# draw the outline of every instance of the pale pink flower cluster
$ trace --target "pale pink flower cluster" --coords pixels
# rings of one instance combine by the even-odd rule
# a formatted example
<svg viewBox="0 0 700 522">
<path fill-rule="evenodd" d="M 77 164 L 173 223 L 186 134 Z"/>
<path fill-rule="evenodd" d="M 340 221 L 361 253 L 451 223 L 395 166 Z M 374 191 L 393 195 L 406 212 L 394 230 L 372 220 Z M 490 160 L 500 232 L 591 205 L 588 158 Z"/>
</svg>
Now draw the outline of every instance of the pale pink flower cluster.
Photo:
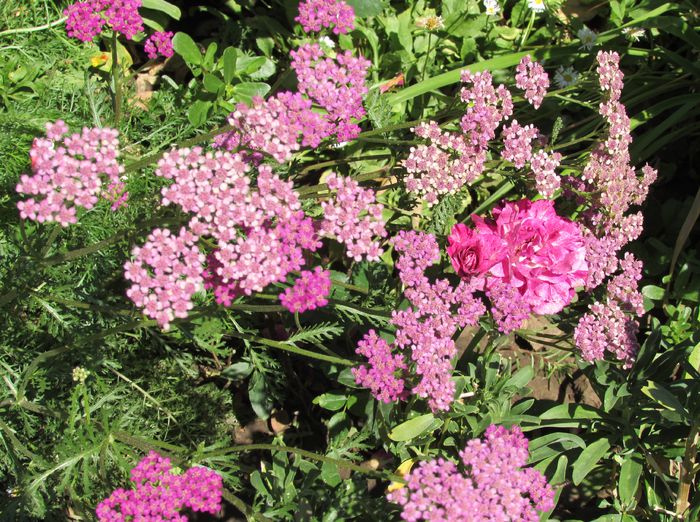
<svg viewBox="0 0 700 522">
<path fill-rule="evenodd" d="M 603 359 L 607 350 L 623 363 L 623 369 L 631 367 L 639 347 L 637 336 L 639 325 L 634 316 L 641 317 L 644 313 L 643 298 L 637 287 L 641 278 L 642 264 L 631 253 L 627 253 L 619 263 L 621 272 L 610 279 L 607 285 L 607 296 L 603 302 L 595 302 L 589 306 L 589 311 L 580 320 L 574 332 L 574 339 L 585 360 L 592 361 Z"/>
<path fill-rule="evenodd" d="M 112 181 L 102 195 L 104 199 L 112 203 L 111 208 L 113 212 L 122 207 L 126 207 L 129 195 L 128 191 L 126 191 L 126 185 L 121 181 Z"/>
<path fill-rule="evenodd" d="M 484 169 L 489 141 L 495 138 L 496 129 L 502 120 L 507 119 L 512 115 L 513 107 L 510 92 L 502 85 L 494 88 L 492 78 L 488 71 L 477 73 L 462 71 L 461 79 L 465 86 L 461 89 L 460 98 L 468 105 L 460 123 L 462 134 L 443 130 L 434 122 L 423 123 L 411 130 L 419 137 L 429 140 L 429 144 L 422 144 L 411 148 L 409 156 L 403 163 L 408 175 L 405 181 L 407 190 L 419 194 L 429 205 L 436 204 L 439 195 L 455 192 L 481 175 Z"/>
<path fill-rule="evenodd" d="M 374 261 L 379 260 L 382 250 L 378 238 L 384 238 L 387 234 L 382 217 L 383 206 L 377 202 L 374 192 L 370 189 L 364 189 L 353 178 L 344 178 L 332 172 L 326 179 L 327 187 L 335 193 L 331 199 L 321 203 L 324 216 L 320 229 L 323 235 L 334 238 L 339 242 L 345 244 L 348 255 L 356 261 L 360 261 L 365 258 Z"/>
<path fill-rule="evenodd" d="M 144 45 L 144 50 L 150 59 L 156 59 L 159 54 L 167 58 L 174 56 L 174 51 L 172 43 L 173 33 L 169 31 L 158 31 L 148 37 Z"/>
<path fill-rule="evenodd" d="M 368 366 L 362 365 L 351 370 L 357 383 L 370 389 L 371 393 L 379 400 L 386 403 L 395 402 L 404 394 L 405 383 L 402 377 L 406 367 L 402 354 L 392 354 L 392 347 L 383 339 L 378 336 L 374 330 L 370 330 L 359 342 L 355 353 L 368 358 Z"/>
<path fill-rule="evenodd" d="M 125 263 L 125 278 L 133 283 L 127 291 L 127 295 L 138 307 L 143 308 L 145 315 L 156 320 L 161 328 L 168 330 L 171 322 L 176 318 L 185 318 L 193 307 L 192 296 L 203 288 L 202 274 L 204 258 L 196 244 L 197 236 L 182 228 L 177 236 L 166 229 L 155 229 L 149 235 L 146 243 L 141 247 L 135 247 L 132 251 L 133 260 Z"/>
<path fill-rule="evenodd" d="M 549 154 L 541 150 L 532 155 L 530 162 L 531 169 L 535 177 L 536 187 L 539 194 L 544 198 L 548 199 L 553 198 L 555 193 L 561 187 L 561 181 L 555 170 L 559 167 L 562 157 L 560 153 L 556 152 Z"/>
<path fill-rule="evenodd" d="M 463 472 L 454 463 L 441 458 L 421 462 L 404 477 L 408 483 L 403 487 L 388 494 L 388 499 L 402 506 L 401 518 L 408 522 L 451 522 L 459 520 L 473 522 L 513 521 L 524 522 L 539 522 L 541 512 L 548 511 L 554 508 L 554 493 L 545 476 L 533 468 L 525 468 L 529 456 L 528 442 L 519 427 L 513 426 L 510 431 L 501 426 L 490 425 L 486 430 L 485 440 L 471 439 L 460 454 Z"/>
<path fill-rule="evenodd" d="M 151 451 L 131 472 L 132 489 L 119 488 L 97 506 L 96 511 L 97 518 L 102 522 L 123 522 L 127 520 L 162 522 L 187 522 L 188 518 L 180 512 L 185 509 L 216 515 L 222 508 L 223 481 L 221 476 L 212 470 L 202 467 L 193 467 L 181 474 L 174 473 L 169 458 L 162 457 L 158 453 Z"/>
<path fill-rule="evenodd" d="M 529 55 L 525 55 L 516 68 L 516 74 L 515 78 L 517 87 L 525 91 L 525 98 L 532 104 L 535 109 L 539 108 L 550 85 L 549 77 L 542 65 L 537 62 L 532 60 Z"/>
<path fill-rule="evenodd" d="M 68 35 L 85 42 L 92 41 L 103 29 L 105 25 L 110 26 L 115 31 L 122 34 L 128 39 L 132 39 L 139 32 L 144 30 L 142 18 L 138 11 L 142 4 L 141 0 L 87 0 L 74 3 L 64 10 L 64 14 L 67 18 L 66 25 Z"/>
<path fill-rule="evenodd" d="M 16 189 L 19 194 L 34 196 L 17 203 L 22 218 L 43 222 L 58 222 L 64 227 L 77 222 L 77 207 L 89 209 L 94 207 L 103 191 L 104 182 L 115 184 L 120 182 L 119 177 L 124 168 L 118 163 L 119 149 L 118 131 L 107 128 L 83 128 L 81 132 L 68 135 L 68 128 L 63 121 L 59 120 L 54 123 L 46 123 L 47 137 L 35 139 L 30 152 L 33 175 L 22 175 Z"/>
<path fill-rule="evenodd" d="M 405 380 L 415 381 L 411 389 L 412 393 L 426 400 L 432 411 L 448 410 L 454 399 L 454 383 L 451 379 L 453 359 L 457 351 L 452 338 L 458 328 L 475 324 L 485 310 L 483 303 L 472 295 L 472 288 L 463 281 L 454 289 L 446 278 L 431 282 L 424 273 L 426 269 L 440 258 L 440 250 L 433 235 L 412 231 L 401 231 L 391 240 L 395 250 L 400 254 L 396 266 L 405 289 L 404 293 L 411 305 L 408 309 L 394 312 L 391 321 L 396 328 L 396 338 L 393 348 L 382 344 L 377 350 L 382 354 L 369 357 L 369 369 L 362 367 L 356 371 L 356 382 L 370 387 L 375 396 L 385 401 L 391 396 L 393 401 L 399 395 L 393 377 L 398 368 L 404 369 L 401 391 Z M 401 355 L 402 365 L 397 364 L 398 359 L 391 355 L 393 349 Z M 410 375 L 407 369 L 409 364 L 413 367 Z"/>
<path fill-rule="evenodd" d="M 523 126 L 520 125 L 517 120 L 513 120 L 509 126 L 504 126 L 502 133 L 503 145 L 502 158 L 513 163 L 516 168 L 523 168 L 532 158 L 532 141 L 538 137 L 539 133 L 538 129 L 531 124 Z"/>
<path fill-rule="evenodd" d="M 305 0 L 299 3 L 299 15 L 294 19 L 301 24 L 305 32 L 319 32 L 323 27 L 328 28 L 332 27 L 335 34 L 344 34 L 354 29 L 354 24 L 355 16 L 353 8 L 345 2 L 341 0 Z"/>
<path fill-rule="evenodd" d="M 326 57 L 320 46 L 315 44 L 304 44 L 297 49 L 290 52 L 292 58 L 291 67 L 296 72 L 298 80 L 298 90 L 326 111 L 324 118 L 335 126 L 334 132 L 340 142 L 356 138 L 360 131 L 359 127 L 353 120 L 361 119 L 365 114 L 363 103 L 363 97 L 368 91 L 365 80 L 371 62 L 361 56 L 355 58 L 350 51 L 336 54 L 335 58 Z"/>
<path fill-rule="evenodd" d="M 293 286 L 286 289 L 279 297 L 281 304 L 292 313 L 300 313 L 322 307 L 328 304 L 327 298 L 330 293 L 331 287 L 331 280 L 330 273 L 318 266 L 312 271 L 302 271 L 300 277 L 295 281 Z"/>
</svg>

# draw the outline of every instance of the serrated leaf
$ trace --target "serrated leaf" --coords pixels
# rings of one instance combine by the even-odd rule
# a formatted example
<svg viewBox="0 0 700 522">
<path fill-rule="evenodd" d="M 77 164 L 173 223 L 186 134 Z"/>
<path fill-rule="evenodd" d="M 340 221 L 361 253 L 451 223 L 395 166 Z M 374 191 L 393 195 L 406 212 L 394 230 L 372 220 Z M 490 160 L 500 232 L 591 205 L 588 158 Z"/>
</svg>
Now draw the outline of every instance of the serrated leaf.
<svg viewBox="0 0 700 522">
<path fill-rule="evenodd" d="M 294 334 L 287 339 L 286 343 L 292 344 L 300 342 L 321 343 L 338 337 L 343 331 L 343 327 L 335 323 L 326 322 L 317 324 L 297 330 Z"/>
<path fill-rule="evenodd" d="M 432 425 L 435 418 L 431 413 L 426 414 L 415 417 L 404 422 L 393 428 L 389 434 L 390 439 L 397 442 L 410 440 L 421 435 Z"/>
<path fill-rule="evenodd" d="M 610 442 L 606 439 L 600 439 L 595 441 L 584 449 L 578 458 L 574 463 L 572 467 L 572 478 L 574 485 L 578 486 L 589 473 L 606 454 L 610 448 Z"/>
<path fill-rule="evenodd" d="M 185 33 L 177 32 L 173 38 L 173 49 L 189 64 L 198 65 L 202 65 L 202 55 L 199 48 L 192 38 Z"/>
<path fill-rule="evenodd" d="M 142 7 L 162 12 L 166 14 L 175 20 L 179 20 L 181 16 L 181 12 L 179 8 L 171 3 L 164 0 L 142 0 Z"/>
</svg>

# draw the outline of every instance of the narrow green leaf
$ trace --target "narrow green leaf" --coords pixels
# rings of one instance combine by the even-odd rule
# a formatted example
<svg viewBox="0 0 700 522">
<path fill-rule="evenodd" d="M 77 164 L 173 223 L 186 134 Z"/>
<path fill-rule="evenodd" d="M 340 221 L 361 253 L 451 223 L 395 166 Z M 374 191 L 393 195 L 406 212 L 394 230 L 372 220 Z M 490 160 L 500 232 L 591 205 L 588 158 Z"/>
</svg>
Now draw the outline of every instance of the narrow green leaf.
<svg viewBox="0 0 700 522">
<path fill-rule="evenodd" d="M 230 84 L 235 76 L 236 70 L 237 55 L 238 55 L 237 49 L 234 47 L 227 47 L 223 53 L 223 68 L 224 80 L 226 84 Z"/>
<path fill-rule="evenodd" d="M 142 7 L 162 12 L 166 14 L 175 20 L 179 20 L 181 16 L 181 12 L 179 8 L 171 3 L 164 0 L 142 0 Z"/>
<path fill-rule="evenodd" d="M 192 38 L 185 33 L 179 32 L 173 37 L 173 49 L 189 64 L 198 65 L 202 65 L 202 55 L 199 48 Z"/>
<path fill-rule="evenodd" d="M 252 372 L 253 368 L 252 364 L 246 361 L 240 361 L 242 362 L 235 363 L 221 371 L 221 376 L 231 380 L 241 380 L 249 376 Z"/>
<path fill-rule="evenodd" d="M 642 387 L 642 392 L 656 402 L 666 409 L 674 411 L 683 417 L 687 419 L 688 413 L 675 395 L 667 389 L 652 381 L 648 381 L 647 386 Z"/>
<path fill-rule="evenodd" d="M 606 439 L 599 439 L 584 449 L 572 467 L 572 480 L 575 485 L 579 485 L 582 481 L 596 465 L 605 455 L 610 448 L 610 442 Z"/>
<path fill-rule="evenodd" d="M 415 417 L 396 426 L 389 434 L 389 439 L 396 441 L 408 441 L 422 434 L 430 427 L 435 419 L 431 413 L 426 414 Z"/>
<path fill-rule="evenodd" d="M 626 457 L 621 467 L 618 485 L 618 489 L 620 501 L 627 507 L 632 506 L 636 499 L 636 494 L 639 484 L 643 468 L 642 464 L 633 453 Z"/>
<path fill-rule="evenodd" d="M 506 384 L 506 386 L 515 388 L 520 389 L 524 388 L 530 382 L 534 376 L 534 369 L 529 365 L 520 369 L 520 370 L 510 377 Z"/>
</svg>

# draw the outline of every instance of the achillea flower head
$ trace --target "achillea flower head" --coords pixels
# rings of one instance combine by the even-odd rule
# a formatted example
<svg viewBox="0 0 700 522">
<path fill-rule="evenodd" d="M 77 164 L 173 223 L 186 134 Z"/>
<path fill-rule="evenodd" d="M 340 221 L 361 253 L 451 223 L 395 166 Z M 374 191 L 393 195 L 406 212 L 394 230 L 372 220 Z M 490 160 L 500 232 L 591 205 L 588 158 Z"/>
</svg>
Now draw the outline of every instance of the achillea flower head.
<svg viewBox="0 0 700 522">
<path fill-rule="evenodd" d="M 423 461 L 413 468 L 405 477 L 407 485 L 386 495 L 389 500 L 402 506 L 401 519 L 410 522 L 438 522 L 462 520 L 473 522 L 486 522 L 495 520 L 527 522 L 539 521 L 541 512 L 551 510 L 554 506 L 554 492 L 544 476 L 533 468 L 523 468 L 528 458 L 528 442 L 517 425 L 508 430 L 500 426 L 491 425 L 486 431 L 484 440 L 478 439 L 470 440 L 460 455 L 465 471 L 460 471 L 455 463 L 442 459 Z"/>
<path fill-rule="evenodd" d="M 364 117 L 363 97 L 368 91 L 365 81 L 370 62 L 362 57 L 354 57 L 350 51 L 336 54 L 334 58 L 326 57 L 319 44 L 305 44 L 290 53 L 292 58 L 291 67 L 295 70 L 298 80 L 298 91 L 307 97 L 326 111 L 324 120 L 334 125 L 333 133 L 339 142 L 355 139 L 361 130 L 354 121 Z"/>
<path fill-rule="evenodd" d="M 539 133 L 538 129 L 531 124 L 522 126 L 515 120 L 508 126 L 504 126 L 502 134 L 504 147 L 502 153 L 503 159 L 512 162 L 516 168 L 522 168 L 532 159 L 532 141 L 538 137 Z"/>
<path fill-rule="evenodd" d="M 346 246 L 348 256 L 357 261 L 364 259 L 373 260 L 378 260 L 382 252 L 378 238 L 384 238 L 387 234 L 382 217 L 383 206 L 377 202 L 373 190 L 362 188 L 353 178 L 343 177 L 331 172 L 326 180 L 329 190 L 336 192 L 331 199 L 321 203 L 324 215 L 320 230 L 323 235 L 335 239 Z"/>
<path fill-rule="evenodd" d="M 367 365 L 361 365 L 351 370 L 357 384 L 369 388 L 373 395 L 379 400 L 386 403 L 395 402 L 404 394 L 404 381 L 402 375 L 406 367 L 401 354 L 392 354 L 392 348 L 386 341 L 378 336 L 374 330 L 370 330 L 357 345 L 356 353 L 368 359 Z"/>
<path fill-rule="evenodd" d="M 104 193 L 104 184 L 120 184 L 119 176 L 123 173 L 123 167 L 118 163 L 119 149 L 118 131 L 107 128 L 83 128 L 81 132 L 68 135 L 68 128 L 62 120 L 52 123 L 46 123 L 47 137 L 35 139 L 30 152 L 33 175 L 22 175 L 16 189 L 18 193 L 33 196 L 17 203 L 21 218 L 42 222 L 58 222 L 64 227 L 77 222 L 77 208 L 89 209 L 93 208 Z"/>
<path fill-rule="evenodd" d="M 138 307 L 143 308 L 144 314 L 157 321 L 162 330 L 168 330 L 171 322 L 176 318 L 185 318 L 193 307 L 192 296 L 203 288 L 202 270 L 205 258 L 196 245 L 197 237 L 183 227 L 177 236 L 166 229 L 156 229 L 151 232 L 145 244 L 132 250 L 133 261 L 128 261 L 125 265 L 125 278 L 133 283 L 127 291 L 127 295 Z"/>
<path fill-rule="evenodd" d="M 143 30 L 143 20 L 138 11 L 141 6 L 141 0 L 87 0 L 82 2 L 76 2 L 64 10 L 64 15 L 67 16 L 66 27 L 68 35 L 85 42 L 92 41 L 103 29 L 107 25 L 117 32 L 122 34 L 128 39 L 132 39 L 135 35 Z"/>
<path fill-rule="evenodd" d="M 531 168 L 535 178 L 536 186 L 537 190 L 542 197 L 549 199 L 553 198 L 555 193 L 560 187 L 561 183 L 560 179 L 555 170 L 559 165 L 562 157 L 560 153 L 556 152 L 549 154 L 541 150 L 532 155 L 530 162 Z"/>
<path fill-rule="evenodd" d="M 532 104 L 535 109 L 539 108 L 550 85 L 549 77 L 542 65 L 534 61 L 528 55 L 523 57 L 516 69 L 516 86 L 525 91 L 525 98 Z"/>
<path fill-rule="evenodd" d="M 318 266 L 312 271 L 305 270 L 301 272 L 301 276 L 296 280 L 293 286 L 286 289 L 283 293 L 278 296 L 283 306 L 293 313 L 300 313 L 322 307 L 328 304 L 327 298 L 330 293 L 331 287 L 331 280 L 329 272 Z"/>
<path fill-rule="evenodd" d="M 173 33 L 169 31 L 166 32 L 158 31 L 149 36 L 144 45 L 144 50 L 150 59 L 156 59 L 159 54 L 167 58 L 174 56 L 174 52 L 172 44 Z"/>
<path fill-rule="evenodd" d="M 128 490 L 119 488 L 97 506 L 96 513 L 99 522 L 122 522 L 126 520 L 142 520 L 186 522 L 188 518 L 180 513 L 184 508 L 197 512 L 204 512 L 214 515 L 221 511 L 222 505 L 223 481 L 220 475 L 212 470 L 202 467 L 192 467 L 182 474 L 175 474 L 169 460 L 152 451 L 131 471 L 131 480 L 134 488 Z"/>
<path fill-rule="evenodd" d="M 110 184 L 102 195 L 105 200 L 112 202 L 111 209 L 113 212 L 119 209 L 119 208 L 128 206 L 127 202 L 129 195 L 128 191 L 126 191 L 126 186 L 122 181 L 110 182 Z"/>
<path fill-rule="evenodd" d="M 345 2 L 341 0 L 305 0 L 299 3 L 299 15 L 294 19 L 301 24 L 305 32 L 317 32 L 324 28 L 331 28 L 335 34 L 344 34 L 354 29 L 354 24 L 355 16 L 353 8 Z"/>
</svg>

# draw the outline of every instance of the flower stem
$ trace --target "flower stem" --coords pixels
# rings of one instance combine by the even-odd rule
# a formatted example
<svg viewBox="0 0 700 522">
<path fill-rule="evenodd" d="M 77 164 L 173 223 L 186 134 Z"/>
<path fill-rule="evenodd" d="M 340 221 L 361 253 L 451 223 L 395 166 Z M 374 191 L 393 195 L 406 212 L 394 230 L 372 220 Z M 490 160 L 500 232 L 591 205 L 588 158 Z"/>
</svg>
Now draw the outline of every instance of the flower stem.
<svg viewBox="0 0 700 522">
<path fill-rule="evenodd" d="M 114 107 L 114 120 L 115 128 L 119 128 L 119 123 L 121 116 L 121 89 L 119 77 L 120 75 L 118 59 L 118 47 L 117 49 L 118 42 L 116 30 L 113 30 L 111 46 L 112 46 L 112 67 L 111 71 L 113 84 L 114 98 L 113 97 Z"/>
<path fill-rule="evenodd" d="M 517 51 L 520 51 L 523 46 L 525 43 L 534 24 L 535 19 L 536 15 L 535 11 L 533 10 L 529 21 L 525 31 L 523 34 L 522 38 L 518 47 Z"/>
</svg>

